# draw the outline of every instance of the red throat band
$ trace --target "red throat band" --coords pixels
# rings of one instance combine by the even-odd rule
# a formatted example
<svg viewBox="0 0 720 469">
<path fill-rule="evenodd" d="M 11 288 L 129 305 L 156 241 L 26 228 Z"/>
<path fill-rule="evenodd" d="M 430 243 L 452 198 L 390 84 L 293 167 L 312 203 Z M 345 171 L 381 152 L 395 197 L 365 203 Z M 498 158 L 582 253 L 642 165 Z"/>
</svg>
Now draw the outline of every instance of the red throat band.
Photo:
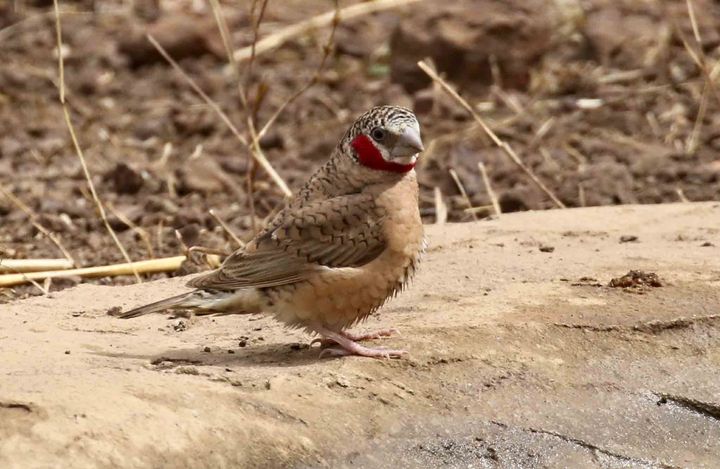
<svg viewBox="0 0 720 469">
<path fill-rule="evenodd" d="M 411 171 L 414 167 L 416 163 L 406 164 L 402 164 L 386 161 L 369 137 L 363 134 L 359 134 L 351 143 L 358 155 L 359 161 L 363 166 L 373 169 L 398 173 L 405 173 Z"/>
</svg>

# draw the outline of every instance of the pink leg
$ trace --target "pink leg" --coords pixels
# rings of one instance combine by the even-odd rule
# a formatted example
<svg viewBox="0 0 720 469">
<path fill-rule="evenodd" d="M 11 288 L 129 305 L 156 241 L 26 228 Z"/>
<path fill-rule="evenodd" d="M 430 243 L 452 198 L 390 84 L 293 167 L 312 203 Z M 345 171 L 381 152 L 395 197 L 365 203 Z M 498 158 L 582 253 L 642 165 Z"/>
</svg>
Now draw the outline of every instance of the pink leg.
<svg viewBox="0 0 720 469">
<path fill-rule="evenodd" d="M 316 331 L 326 339 L 333 342 L 339 346 L 326 348 L 319 354 L 321 358 L 326 355 L 335 356 L 340 356 L 355 355 L 376 358 L 399 358 L 408 352 L 401 350 L 396 350 L 377 348 L 372 348 L 366 347 L 358 343 L 344 333 L 338 333 L 322 328 Z"/>
<path fill-rule="evenodd" d="M 339 334 L 354 342 L 376 339 L 387 337 L 394 335 L 400 335 L 400 332 L 394 328 L 382 329 L 374 332 L 354 334 L 348 331 L 340 331 Z M 337 342 L 331 339 L 323 337 L 325 338 L 316 338 L 312 340 L 310 344 L 311 346 L 316 343 L 320 343 L 322 348 L 332 346 L 337 344 Z"/>
</svg>

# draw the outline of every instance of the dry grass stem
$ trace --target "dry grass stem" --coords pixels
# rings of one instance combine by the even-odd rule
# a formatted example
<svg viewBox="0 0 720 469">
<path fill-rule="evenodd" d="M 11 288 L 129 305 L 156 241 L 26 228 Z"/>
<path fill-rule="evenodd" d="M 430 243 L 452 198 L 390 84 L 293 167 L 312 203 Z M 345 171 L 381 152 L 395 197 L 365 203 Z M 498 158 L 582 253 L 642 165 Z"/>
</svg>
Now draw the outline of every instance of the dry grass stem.
<svg viewBox="0 0 720 469">
<path fill-rule="evenodd" d="M 702 47 L 702 42 L 698 40 L 698 52 L 695 51 L 689 43 L 679 26 L 675 25 L 675 29 L 685 49 L 701 71 L 705 82 L 709 85 L 713 95 L 719 104 L 720 102 L 720 93 L 717 88 L 715 81 L 715 69 L 720 64 L 716 64 L 712 71 L 708 66 L 708 61 Z"/>
<path fill-rule="evenodd" d="M 434 200 L 435 208 L 436 224 L 443 225 L 447 222 L 448 212 L 447 206 L 444 202 L 442 192 L 440 188 L 436 186 L 434 189 Z"/>
<path fill-rule="evenodd" d="M 220 33 L 224 48 L 227 55 L 228 61 L 232 68 L 233 74 L 235 74 L 238 80 L 238 90 L 244 110 L 248 108 L 247 101 L 247 97 L 240 81 L 239 69 L 239 65 L 234 57 L 232 43 L 231 44 L 229 29 L 222 13 L 222 10 L 218 0 L 210 0 L 210 3 L 213 14 Z M 253 3 L 253 11 L 254 7 L 255 3 Z"/>
<path fill-rule="evenodd" d="M 249 87 L 256 56 L 257 44 L 259 36 L 259 27 L 263 20 L 268 2 L 268 0 L 262 0 L 260 7 L 260 11 L 255 18 L 255 11 L 257 7 L 258 0 L 254 0 L 251 9 L 251 15 L 253 26 L 253 39 L 250 48 L 250 56 L 245 73 L 244 90 L 247 97 L 249 94 Z M 227 52 L 234 57 L 232 58 L 236 61 L 235 54 L 230 51 Z"/>
<path fill-rule="evenodd" d="M 529 148 L 535 148 L 550 131 L 552 128 L 556 120 L 555 117 L 550 117 L 538 128 L 536 132 L 527 146 Z"/>
<path fill-rule="evenodd" d="M 502 213 L 500 205 L 497 197 L 491 185 L 489 177 L 485 166 L 483 162 L 478 162 L 478 168 L 480 172 L 488 195 L 491 201 L 493 209 L 497 217 L 500 217 Z"/>
<path fill-rule="evenodd" d="M 565 142 L 563 145 L 563 150 L 569 155 L 577 162 L 578 166 L 582 166 L 586 165 L 588 161 L 587 156 L 584 155 L 569 143 Z"/>
<path fill-rule="evenodd" d="M 472 210 L 473 206 L 471 201 L 457 173 L 454 169 L 450 168 L 449 172 L 460 192 L 467 204 L 471 214 L 474 220 L 478 220 L 474 210 Z"/>
<path fill-rule="evenodd" d="M 255 128 L 250 109 L 248 103 L 247 92 L 244 87 L 239 71 L 239 65 L 234 57 L 229 31 L 218 0 L 210 0 L 215 20 L 217 24 L 229 63 L 237 81 L 238 92 L 251 136 L 254 135 Z M 251 220 L 251 225 L 253 233 L 257 233 L 253 177 L 256 158 L 265 158 L 264 153 L 256 156 L 251 149 L 248 153 L 247 168 L 245 177 L 245 181 L 247 196 L 247 202 Z M 257 0 L 254 0 L 251 9 L 251 16 L 254 16 Z M 255 41 L 258 35 L 254 35 Z M 237 190 L 233 183 L 232 187 Z"/>
<path fill-rule="evenodd" d="M 188 251 L 187 255 L 189 259 L 193 259 L 192 255 L 197 252 L 203 254 L 205 262 L 210 268 L 218 268 L 222 263 L 222 258 L 228 257 L 231 253 L 225 251 L 220 249 L 210 248 L 202 246 L 192 246 Z"/>
<path fill-rule="evenodd" d="M 19 273 L 55 270 L 62 270 L 74 268 L 74 264 L 70 260 L 64 259 L 0 259 L 0 272 L 12 272 Z"/>
<path fill-rule="evenodd" d="M 689 203 L 690 201 L 685 195 L 683 190 L 679 187 L 678 186 L 675 190 L 681 202 L 685 203 Z"/>
<path fill-rule="evenodd" d="M 715 86 L 713 74 L 708 67 L 708 61 L 702 46 L 702 40 L 695 16 L 692 0 L 687 0 L 687 8 L 693 31 L 694 36 L 698 46 L 699 54 L 697 56 L 684 38 L 683 41 L 685 47 L 701 69 L 703 73 L 705 80 L 700 99 L 698 111 L 691 134 L 686 143 L 686 153 L 691 155 L 695 153 L 699 144 L 701 128 L 706 114 L 708 101 L 711 90 L 720 103 L 720 96 Z"/>
<path fill-rule="evenodd" d="M 245 47 L 234 52 L 234 59 L 239 62 L 250 59 L 253 55 L 257 56 L 279 47 L 286 42 L 307 32 L 314 29 L 324 27 L 332 23 L 336 12 L 333 10 L 316 16 L 307 20 L 286 27 L 281 29 L 250 46 Z M 348 6 L 340 10 L 340 18 L 345 21 L 372 13 L 395 8 L 418 2 L 423 0 L 377 0 L 372 2 L 360 3 Z"/>
<path fill-rule="evenodd" d="M 0 287 L 9 287 L 23 284 L 39 280 L 44 280 L 50 278 L 58 278 L 79 276 L 84 278 L 134 275 L 137 273 L 148 273 L 171 272 L 177 270 L 186 258 L 185 256 L 176 256 L 174 257 L 164 258 L 103 266 L 74 269 L 0 275 Z"/>
<path fill-rule="evenodd" d="M 223 229 L 237 245 L 237 246 L 241 248 L 245 246 L 245 244 L 233 231 L 216 213 L 214 209 L 209 209 L 209 213 L 218 223 Z"/>
<path fill-rule="evenodd" d="M 708 80 L 703 87 L 698 110 L 691 134 L 688 138 L 685 150 L 688 155 L 692 155 L 696 152 L 700 142 L 700 136 L 704 119 L 705 119 L 709 97 L 709 93 L 710 85 Z"/>
<path fill-rule="evenodd" d="M 180 245 L 181 251 L 182 254 L 187 256 L 189 251 L 189 247 L 188 246 L 185 242 L 181 232 L 178 229 L 174 230 L 174 234 L 179 245 Z"/>
<path fill-rule="evenodd" d="M 14 204 L 18 208 L 26 214 L 35 228 L 49 239 L 59 250 L 65 258 L 75 266 L 78 265 L 67 249 L 65 248 L 57 235 L 42 225 L 39 221 L 39 217 L 32 209 L 10 192 L 0 186 L 0 192 Z"/>
<path fill-rule="evenodd" d="M 150 258 L 154 260 L 155 256 L 150 236 L 147 231 L 133 223 L 125 214 L 115 208 L 113 204 L 109 203 L 107 205 L 108 210 L 123 223 L 129 227 L 132 231 L 138 235 L 143 242 Z"/>
<path fill-rule="evenodd" d="M 701 38 L 694 11 L 694 6 L 693 8 L 692 0 L 686 0 L 688 12 L 691 23 L 694 36 L 699 45 L 701 43 Z"/>
<path fill-rule="evenodd" d="M 495 133 L 475 111 L 466 100 L 461 97 L 453 88 L 423 61 L 419 61 L 418 65 L 432 80 L 438 82 L 446 92 L 468 111 L 492 140 L 494 144 L 500 148 L 521 170 L 525 172 L 528 176 L 555 204 L 558 208 L 567 208 L 557 197 L 532 171 L 520 158 L 510 146 L 498 137 Z"/>
<path fill-rule="evenodd" d="M 179 65 L 155 39 L 152 35 L 147 35 L 148 39 L 163 57 L 175 70 L 179 74 L 185 79 L 192 88 L 220 118 L 226 125 L 240 142 L 250 150 L 258 163 L 269 175 L 273 181 L 283 193 L 287 197 L 291 197 L 292 193 L 283 179 L 282 179 L 262 153 L 258 153 L 254 152 L 248 141 L 238 130 L 226 114 L 197 84 L 190 76 L 186 74 Z"/>
<path fill-rule="evenodd" d="M 314 85 L 317 83 L 329 57 L 332 47 L 337 27 L 340 22 L 340 15 L 339 0 L 334 0 L 335 10 L 335 14 L 332 20 L 332 27 L 326 43 L 323 48 L 323 55 L 317 68 L 312 77 L 306 85 L 302 87 L 287 99 L 268 120 L 256 136 L 258 140 L 262 138 L 288 105 L 295 101 Z"/>
<path fill-rule="evenodd" d="M 62 52 L 62 32 L 58 0 L 54 0 L 56 34 L 56 38 L 58 57 L 58 65 L 60 88 L 60 100 L 63 110 L 65 121 L 69 132 L 77 155 L 80 161 L 86 181 L 103 223 L 127 263 L 132 266 L 132 262 L 127 252 L 109 223 L 107 217 L 105 210 L 98 196 L 90 174 L 81 148 L 72 124 L 65 96 L 64 60 Z M 138 283 L 143 282 L 137 271 L 133 273 Z"/>
<path fill-rule="evenodd" d="M 482 205 L 480 206 L 474 206 L 470 208 L 462 209 L 466 213 L 476 214 L 480 212 L 492 210 L 494 206 L 490 205 Z"/>
<path fill-rule="evenodd" d="M 45 279 L 44 285 L 40 285 L 37 281 L 33 279 L 28 277 L 28 273 L 15 271 L 15 273 L 9 275 L 16 276 L 24 280 L 21 284 L 25 284 L 29 283 L 36 287 L 40 291 L 42 295 L 49 295 L 50 289 L 51 279 Z M 3 275 L 0 275 L 0 279 L 4 277 Z M 0 288 L 4 288 L 3 287 L 0 283 Z"/>
</svg>

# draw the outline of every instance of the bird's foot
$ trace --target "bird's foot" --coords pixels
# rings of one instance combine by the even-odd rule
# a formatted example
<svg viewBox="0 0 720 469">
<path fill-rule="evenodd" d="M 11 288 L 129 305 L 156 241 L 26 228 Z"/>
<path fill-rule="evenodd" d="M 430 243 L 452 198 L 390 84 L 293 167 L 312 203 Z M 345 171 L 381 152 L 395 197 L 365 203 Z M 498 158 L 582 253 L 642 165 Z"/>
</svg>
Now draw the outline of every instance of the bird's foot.
<svg viewBox="0 0 720 469">
<path fill-rule="evenodd" d="M 358 341 L 377 339 L 387 337 L 394 335 L 400 335 L 400 332 L 394 328 L 382 329 L 374 332 L 355 334 L 348 331 L 340 331 L 339 334 L 353 342 L 360 342 Z M 337 345 L 336 341 L 330 338 L 324 337 L 320 337 L 312 340 L 310 346 L 314 345 L 315 343 L 319 343 L 322 349 Z"/>
<path fill-rule="evenodd" d="M 320 358 L 327 356 L 337 357 L 342 356 L 354 355 L 375 358 L 400 358 L 408 352 L 402 350 L 398 350 L 366 347 L 356 342 L 356 340 L 373 339 L 371 338 L 385 337 L 398 332 L 393 330 L 383 330 L 373 334 L 353 335 L 346 332 L 338 333 L 323 329 L 318 331 L 323 337 L 312 342 L 319 341 L 323 349 L 320 354 Z"/>
</svg>

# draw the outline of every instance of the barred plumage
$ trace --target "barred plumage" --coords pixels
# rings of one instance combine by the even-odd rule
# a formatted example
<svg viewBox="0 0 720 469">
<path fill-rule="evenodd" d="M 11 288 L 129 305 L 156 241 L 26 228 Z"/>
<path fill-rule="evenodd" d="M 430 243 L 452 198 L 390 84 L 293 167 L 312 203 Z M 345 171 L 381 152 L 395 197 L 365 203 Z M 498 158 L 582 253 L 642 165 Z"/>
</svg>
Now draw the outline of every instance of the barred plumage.
<svg viewBox="0 0 720 469">
<path fill-rule="evenodd" d="M 352 124 L 327 161 L 288 204 L 251 242 L 228 257 L 218 270 L 191 280 L 188 284 L 195 291 L 119 314 L 124 319 L 169 309 L 188 308 L 203 314 L 268 313 L 290 327 L 299 327 L 322 336 L 329 347 L 322 352 L 337 355 L 354 354 L 377 357 L 397 357 L 404 352 L 399 350 L 371 349 L 358 344 L 355 340 L 387 335 L 386 331 L 361 337 L 350 334 L 346 329 L 364 319 L 403 289 L 412 276 L 424 246 L 423 232 L 417 203 L 418 189 L 414 168 L 418 153 L 423 150 L 417 119 L 410 110 L 393 106 L 380 106 L 372 109 L 361 116 Z"/>
</svg>

